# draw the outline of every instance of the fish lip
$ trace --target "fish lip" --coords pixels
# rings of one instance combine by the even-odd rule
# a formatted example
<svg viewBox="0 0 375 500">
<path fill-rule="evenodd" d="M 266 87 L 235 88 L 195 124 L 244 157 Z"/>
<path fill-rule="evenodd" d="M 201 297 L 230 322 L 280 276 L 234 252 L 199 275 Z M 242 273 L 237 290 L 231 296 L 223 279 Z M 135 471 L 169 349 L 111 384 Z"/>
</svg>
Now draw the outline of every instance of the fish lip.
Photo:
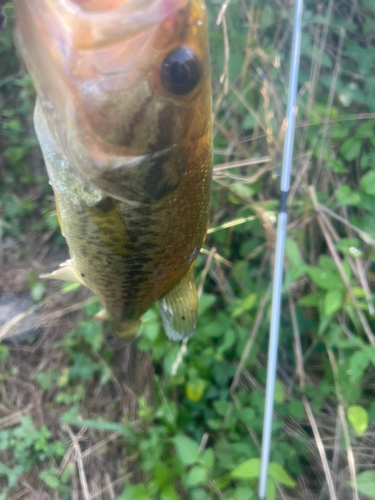
<svg viewBox="0 0 375 500">
<path fill-rule="evenodd" d="M 115 21 L 119 22 L 119 16 L 126 17 L 132 14 L 135 14 L 151 6 L 151 4 L 161 4 L 159 8 L 154 8 L 157 19 L 148 20 L 143 16 L 143 24 L 146 25 L 153 24 L 170 15 L 177 10 L 186 6 L 189 0 L 132 0 L 121 6 L 107 11 L 90 11 L 84 8 L 85 7 L 70 0 L 60 0 L 58 6 L 60 9 L 65 11 L 78 17 L 86 19 L 88 21 L 111 22 Z"/>
</svg>

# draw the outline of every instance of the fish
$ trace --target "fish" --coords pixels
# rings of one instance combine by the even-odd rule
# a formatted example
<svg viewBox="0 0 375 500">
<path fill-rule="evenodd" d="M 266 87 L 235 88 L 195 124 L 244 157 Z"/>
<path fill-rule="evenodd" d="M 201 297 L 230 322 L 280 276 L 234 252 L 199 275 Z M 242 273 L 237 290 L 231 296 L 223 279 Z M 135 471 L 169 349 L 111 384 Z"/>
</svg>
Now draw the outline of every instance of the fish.
<svg viewBox="0 0 375 500">
<path fill-rule="evenodd" d="M 180 340 L 193 334 L 196 326 L 198 301 L 194 273 L 194 263 L 206 236 L 209 221 L 213 155 L 212 148 L 211 90 L 206 9 L 203 0 L 15 0 L 15 43 L 35 86 L 37 97 L 34 115 L 34 124 L 55 197 L 58 219 L 70 253 L 70 259 L 44 278 L 81 283 L 97 296 L 104 309 L 97 317 L 109 320 L 116 335 L 125 340 L 136 336 L 143 315 L 157 300 L 166 335 L 173 340 Z"/>
</svg>

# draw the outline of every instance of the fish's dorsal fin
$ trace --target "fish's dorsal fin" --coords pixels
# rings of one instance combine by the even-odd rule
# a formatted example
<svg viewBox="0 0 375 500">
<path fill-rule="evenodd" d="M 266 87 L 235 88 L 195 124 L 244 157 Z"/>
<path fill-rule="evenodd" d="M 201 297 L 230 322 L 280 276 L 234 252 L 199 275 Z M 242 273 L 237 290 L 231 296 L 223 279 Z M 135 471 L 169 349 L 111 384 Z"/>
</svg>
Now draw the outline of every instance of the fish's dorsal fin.
<svg viewBox="0 0 375 500">
<path fill-rule="evenodd" d="M 159 301 L 159 306 L 164 328 L 167 335 L 171 340 L 181 340 L 192 335 L 195 329 L 197 320 L 197 310 L 198 302 L 193 265 L 183 279 Z"/>
<path fill-rule="evenodd" d="M 60 264 L 60 268 L 50 273 L 40 275 L 40 278 L 45 279 L 56 279 L 80 284 L 85 285 L 81 277 L 78 272 L 77 272 L 71 259 L 70 259 Z"/>
</svg>

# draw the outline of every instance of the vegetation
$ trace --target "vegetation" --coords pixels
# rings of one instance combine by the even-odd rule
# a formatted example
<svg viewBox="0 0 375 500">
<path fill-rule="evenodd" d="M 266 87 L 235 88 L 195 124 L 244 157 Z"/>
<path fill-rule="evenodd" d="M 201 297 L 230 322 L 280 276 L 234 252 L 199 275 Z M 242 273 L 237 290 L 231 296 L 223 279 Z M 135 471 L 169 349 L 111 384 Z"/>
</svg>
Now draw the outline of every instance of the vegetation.
<svg viewBox="0 0 375 500">
<path fill-rule="evenodd" d="M 91 318 L 100 306 L 82 290 L 42 285 L 30 264 L 23 285 L 29 288 L 49 333 L 31 346 L 0 346 L 0 499 L 42 498 L 42 492 L 57 498 L 140 500 L 208 499 L 247 500 L 256 498 L 263 416 L 271 295 L 270 291 L 288 83 L 293 7 L 289 2 L 231 1 L 219 26 L 216 21 L 222 2 L 208 1 L 212 71 L 215 163 L 211 229 L 196 265 L 198 288 L 201 293 L 199 322 L 195 335 L 181 346 L 166 339 L 156 307 L 145 315 L 137 345 L 139 360 L 150 356 L 155 369 L 152 394 L 137 397 L 124 379 L 123 345 Z M 375 9 L 373 0 L 321 4 L 305 0 L 294 165 L 292 175 L 279 356 L 275 402 L 275 416 L 267 499 L 375 499 L 375 370 L 375 310 L 374 305 L 375 213 Z M 39 262 L 64 248 L 46 175 L 30 124 L 34 96 L 30 79 L 17 61 L 11 39 L 12 7 L 7 4 L 8 24 L 0 39 L 0 257 L 7 268 L 24 269 L 19 262 Z M 13 281 L 0 282 L 0 291 L 13 291 Z M 61 310 L 75 313 L 61 323 Z"/>
</svg>

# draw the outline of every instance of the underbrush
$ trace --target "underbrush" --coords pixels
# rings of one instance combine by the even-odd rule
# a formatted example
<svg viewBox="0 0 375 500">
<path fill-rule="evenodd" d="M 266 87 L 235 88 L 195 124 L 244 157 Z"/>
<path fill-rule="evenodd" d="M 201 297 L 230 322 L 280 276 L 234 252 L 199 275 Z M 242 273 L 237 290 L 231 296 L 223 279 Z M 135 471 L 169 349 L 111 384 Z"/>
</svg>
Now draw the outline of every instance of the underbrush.
<svg viewBox="0 0 375 500">
<path fill-rule="evenodd" d="M 240 500 L 256 499 L 262 429 L 275 235 L 288 83 L 293 5 L 275 2 L 230 2 L 220 26 L 216 21 L 222 2 L 208 2 L 212 70 L 215 168 L 211 228 L 196 267 L 200 303 L 199 320 L 195 336 L 179 345 L 166 339 L 155 307 L 144 316 L 136 351 L 114 339 L 108 331 L 91 319 L 100 306 L 79 291 L 55 290 L 55 297 L 70 297 L 71 303 L 52 303 L 73 313 L 67 324 L 55 313 L 53 325 L 34 346 L 0 346 L 0 498 L 62 498 L 141 500 L 207 499 Z M 375 6 L 371 0 L 326 5 L 305 1 L 294 159 L 292 175 L 271 460 L 267 499 L 375 499 L 375 322 L 374 318 L 375 204 Z M 1 35 L 0 56 L 5 63 L 0 69 L 1 146 L 0 169 L 0 254 L 9 266 L 35 255 L 35 234 L 44 235 L 48 250 L 62 244 L 47 178 L 28 125 L 34 97 L 29 78 L 19 67 L 10 39 L 11 10 L 8 6 L 9 28 Z M 33 273 L 26 282 L 38 305 L 48 305 L 47 290 Z M 144 375 L 144 380 L 132 381 L 132 369 Z"/>
</svg>

